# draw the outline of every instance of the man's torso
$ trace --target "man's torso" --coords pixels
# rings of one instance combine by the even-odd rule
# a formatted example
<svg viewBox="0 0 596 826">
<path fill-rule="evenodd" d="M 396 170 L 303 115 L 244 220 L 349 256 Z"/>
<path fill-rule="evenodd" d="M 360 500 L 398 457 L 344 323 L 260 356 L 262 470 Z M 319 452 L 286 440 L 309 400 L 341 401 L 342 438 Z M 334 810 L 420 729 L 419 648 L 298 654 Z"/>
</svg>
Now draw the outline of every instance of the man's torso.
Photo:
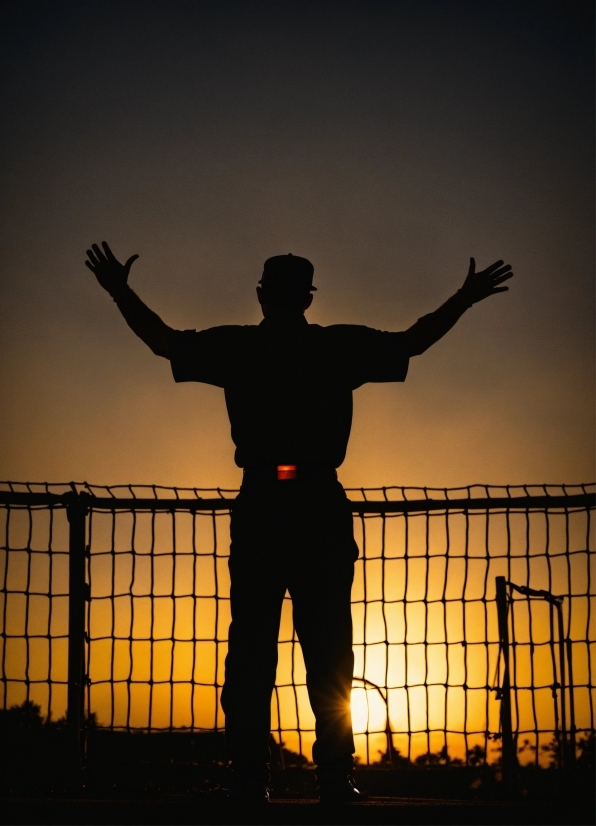
<svg viewBox="0 0 596 826">
<path fill-rule="evenodd" d="M 172 368 L 176 381 L 201 381 L 223 387 L 236 450 L 236 463 L 243 468 L 251 465 L 317 463 L 338 467 L 344 459 L 351 427 L 353 389 L 368 381 L 404 381 L 409 361 L 404 353 L 402 333 L 388 333 L 352 325 L 321 326 L 308 324 L 304 316 L 284 317 L 272 316 L 257 326 L 233 326 L 177 333 L 172 349 Z"/>
</svg>

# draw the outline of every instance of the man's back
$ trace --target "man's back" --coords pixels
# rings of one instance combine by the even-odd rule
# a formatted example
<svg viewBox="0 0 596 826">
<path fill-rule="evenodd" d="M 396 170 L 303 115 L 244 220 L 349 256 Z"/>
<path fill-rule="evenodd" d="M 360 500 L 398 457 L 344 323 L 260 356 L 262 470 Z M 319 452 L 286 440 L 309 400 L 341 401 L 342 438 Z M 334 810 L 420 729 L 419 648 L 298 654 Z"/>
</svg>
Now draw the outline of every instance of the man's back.
<svg viewBox="0 0 596 826">
<path fill-rule="evenodd" d="M 222 326 L 199 332 L 186 331 L 175 334 L 171 340 L 170 358 L 175 381 L 198 381 L 213 384 L 224 388 L 236 451 L 236 463 L 242 467 L 264 464 L 318 463 L 338 467 L 345 457 L 352 419 L 352 390 L 368 381 L 404 381 L 408 367 L 408 358 L 403 334 L 383 332 L 357 325 L 337 325 L 326 327 L 309 324 L 301 313 L 267 316 L 259 326 Z"/>
</svg>

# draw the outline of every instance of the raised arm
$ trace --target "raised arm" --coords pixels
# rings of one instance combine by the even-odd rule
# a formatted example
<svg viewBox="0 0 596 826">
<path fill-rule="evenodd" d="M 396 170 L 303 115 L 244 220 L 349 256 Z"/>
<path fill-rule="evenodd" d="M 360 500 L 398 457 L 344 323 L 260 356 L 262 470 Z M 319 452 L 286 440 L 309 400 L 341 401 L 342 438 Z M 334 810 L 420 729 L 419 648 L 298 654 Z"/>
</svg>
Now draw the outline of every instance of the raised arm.
<svg viewBox="0 0 596 826">
<path fill-rule="evenodd" d="M 508 287 L 499 285 L 514 276 L 510 265 L 505 265 L 501 260 L 496 262 L 481 272 L 475 272 L 475 260 L 471 257 L 469 271 L 463 287 L 434 312 L 422 317 L 404 333 L 408 341 L 409 356 L 420 355 L 446 334 L 464 313 L 468 309 L 474 304 L 497 293 L 508 291 Z"/>
<path fill-rule="evenodd" d="M 101 286 L 111 295 L 127 323 L 137 336 L 143 340 L 156 355 L 169 359 L 169 342 L 173 329 L 166 325 L 157 314 L 150 310 L 128 285 L 127 280 L 132 265 L 139 256 L 134 254 L 123 265 L 116 259 L 106 242 L 102 242 L 103 251 L 95 243 L 87 252 L 89 260 L 85 261 L 86 266 L 93 272 Z"/>
</svg>

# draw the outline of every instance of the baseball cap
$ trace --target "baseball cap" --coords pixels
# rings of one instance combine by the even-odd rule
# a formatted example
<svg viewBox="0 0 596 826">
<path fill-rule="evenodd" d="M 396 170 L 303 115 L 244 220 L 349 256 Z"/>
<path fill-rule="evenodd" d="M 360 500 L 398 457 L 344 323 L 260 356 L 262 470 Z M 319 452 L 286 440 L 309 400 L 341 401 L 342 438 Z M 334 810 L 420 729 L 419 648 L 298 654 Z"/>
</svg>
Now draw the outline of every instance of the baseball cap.
<svg viewBox="0 0 596 826">
<path fill-rule="evenodd" d="M 288 254 L 271 257 L 265 261 L 262 277 L 259 282 L 264 288 L 285 289 L 299 288 L 314 291 L 318 289 L 312 285 L 314 267 L 310 261 L 302 257 Z"/>
</svg>

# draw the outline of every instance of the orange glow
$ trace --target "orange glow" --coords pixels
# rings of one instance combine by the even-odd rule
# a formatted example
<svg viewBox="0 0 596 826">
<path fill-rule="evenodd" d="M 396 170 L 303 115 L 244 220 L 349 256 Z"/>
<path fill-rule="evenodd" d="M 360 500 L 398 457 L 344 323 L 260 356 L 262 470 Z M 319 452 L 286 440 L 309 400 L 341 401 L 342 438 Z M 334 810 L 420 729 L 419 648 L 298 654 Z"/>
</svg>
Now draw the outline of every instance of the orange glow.
<svg viewBox="0 0 596 826">
<path fill-rule="evenodd" d="M 297 479 L 297 465 L 277 465 L 277 480 Z"/>
</svg>

